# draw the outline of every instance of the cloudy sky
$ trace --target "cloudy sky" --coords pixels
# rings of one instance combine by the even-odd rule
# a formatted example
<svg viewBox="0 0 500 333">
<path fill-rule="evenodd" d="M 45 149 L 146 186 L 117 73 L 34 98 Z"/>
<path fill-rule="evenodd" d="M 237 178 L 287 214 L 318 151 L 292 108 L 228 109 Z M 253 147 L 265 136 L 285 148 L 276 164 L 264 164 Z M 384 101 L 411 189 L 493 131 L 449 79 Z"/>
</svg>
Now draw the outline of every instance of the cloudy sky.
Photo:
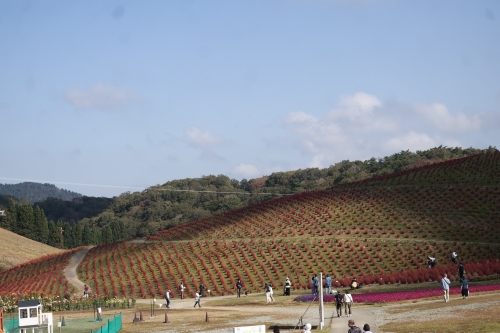
<svg viewBox="0 0 500 333">
<path fill-rule="evenodd" d="M 500 145 L 500 1 L 463 1 L 343 0 L 282 0 L 220 1 L 216 0 L 148 1 L 45 1 L 0 0 L 0 183 L 14 184 L 23 181 L 47 182 L 90 196 L 114 196 L 126 191 L 136 191 L 171 180 L 213 174 L 225 174 L 235 179 L 253 178 L 279 171 L 311 167 L 326 167 L 339 161 L 388 156 L 403 150 L 417 151 L 441 145 L 483 148 Z"/>
</svg>

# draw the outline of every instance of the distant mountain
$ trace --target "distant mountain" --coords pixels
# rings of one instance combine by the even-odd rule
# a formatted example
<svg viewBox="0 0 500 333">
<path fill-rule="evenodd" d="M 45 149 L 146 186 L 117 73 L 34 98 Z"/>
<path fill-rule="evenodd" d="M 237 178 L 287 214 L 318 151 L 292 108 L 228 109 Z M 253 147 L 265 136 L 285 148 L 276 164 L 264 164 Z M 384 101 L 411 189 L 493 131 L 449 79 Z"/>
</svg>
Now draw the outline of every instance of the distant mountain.
<svg viewBox="0 0 500 333">
<path fill-rule="evenodd" d="M 75 198 L 82 197 L 82 195 L 78 193 L 63 189 L 61 189 L 52 184 L 45 184 L 30 182 L 25 182 L 17 184 L 0 184 L 0 194 L 9 195 L 16 198 L 28 200 L 31 204 L 45 200 L 50 197 L 68 201 L 70 201 Z"/>
</svg>

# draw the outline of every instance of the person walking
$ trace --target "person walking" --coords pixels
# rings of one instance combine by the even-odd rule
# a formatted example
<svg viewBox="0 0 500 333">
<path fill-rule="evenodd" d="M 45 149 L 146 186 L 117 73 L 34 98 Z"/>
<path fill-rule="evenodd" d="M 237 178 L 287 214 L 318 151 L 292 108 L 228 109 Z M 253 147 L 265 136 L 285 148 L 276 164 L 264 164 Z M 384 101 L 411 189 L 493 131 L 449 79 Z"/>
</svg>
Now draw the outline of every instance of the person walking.
<svg viewBox="0 0 500 333">
<path fill-rule="evenodd" d="M 185 287 L 184 286 L 183 282 L 181 282 L 178 288 L 179 290 L 179 292 L 181 300 L 184 298 Z"/>
<path fill-rule="evenodd" d="M 243 285 L 240 279 L 239 278 L 236 284 L 237 292 L 237 298 L 240 298 L 241 296 L 241 291 L 243 287 Z"/>
<path fill-rule="evenodd" d="M 353 298 L 349 291 L 347 290 L 345 295 L 344 296 L 344 307 L 345 305 L 344 311 L 348 318 L 349 317 L 351 316 L 351 307 L 353 303 Z"/>
<path fill-rule="evenodd" d="M 285 296 L 290 296 L 291 285 L 292 285 L 290 280 L 289 277 L 287 277 L 284 284 L 284 292 Z"/>
<path fill-rule="evenodd" d="M 449 295 L 450 281 L 447 277 L 447 275 L 445 272 L 444 276 L 441 281 L 443 292 L 445 303 L 448 302 L 449 302 Z"/>
<path fill-rule="evenodd" d="M 165 303 L 166 308 L 170 308 L 170 292 L 171 292 L 168 288 L 167 291 L 166 291 L 164 296 L 166 301 L 166 305 Z"/>
<path fill-rule="evenodd" d="M 269 303 L 271 302 L 270 293 L 270 287 L 268 283 L 265 283 L 265 290 L 266 298 L 266 302 Z"/>
<path fill-rule="evenodd" d="M 363 329 L 364 333 L 372 333 L 370 329 L 370 328 L 369 324 L 364 324 Z"/>
<path fill-rule="evenodd" d="M 201 297 L 201 293 L 200 293 L 197 291 L 196 290 L 195 296 L 195 300 L 194 309 L 198 303 L 199 308 L 201 308 L 201 302 L 200 304 Z"/>
<path fill-rule="evenodd" d="M 356 326 L 354 320 L 349 320 L 348 323 L 349 328 L 348 333 L 362 333 L 360 328 Z"/>
<path fill-rule="evenodd" d="M 467 298 L 469 295 L 468 281 L 465 275 L 464 276 L 461 282 L 461 294 L 463 298 L 463 299 L 467 299 Z"/>
<path fill-rule="evenodd" d="M 269 295 L 272 302 L 276 301 L 275 300 L 273 295 L 274 295 L 272 286 L 270 284 L 269 287 L 269 291 L 270 289 Z"/>
<path fill-rule="evenodd" d="M 325 279 L 325 294 L 328 295 L 330 294 L 332 282 L 332 279 L 328 274 Z"/>
<path fill-rule="evenodd" d="M 456 264 L 457 255 L 456 252 L 452 252 L 451 255 L 451 259 L 454 264 Z"/>
<path fill-rule="evenodd" d="M 336 293 L 335 295 L 335 299 L 337 314 L 338 317 L 341 317 L 342 315 L 342 307 L 344 298 L 342 294 L 340 293 Z"/>
</svg>

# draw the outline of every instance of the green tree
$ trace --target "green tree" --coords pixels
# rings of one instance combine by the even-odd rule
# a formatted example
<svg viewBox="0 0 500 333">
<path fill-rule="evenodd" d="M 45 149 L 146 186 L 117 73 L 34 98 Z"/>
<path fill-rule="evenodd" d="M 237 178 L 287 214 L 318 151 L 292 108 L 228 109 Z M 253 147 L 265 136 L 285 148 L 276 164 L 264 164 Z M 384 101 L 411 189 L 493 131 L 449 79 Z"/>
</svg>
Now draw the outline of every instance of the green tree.
<svg viewBox="0 0 500 333">
<path fill-rule="evenodd" d="M 19 208 L 18 214 L 17 233 L 30 239 L 35 239 L 35 235 L 34 214 L 33 209 L 31 205 L 27 203 L 23 203 Z"/>
<path fill-rule="evenodd" d="M 34 222 L 35 236 L 35 240 L 45 244 L 48 242 L 49 233 L 48 222 L 43 210 L 40 207 L 36 206 L 34 210 Z"/>
<path fill-rule="evenodd" d="M 102 243 L 106 244 L 110 244 L 113 243 L 113 233 L 110 225 L 108 223 L 102 230 Z"/>
<path fill-rule="evenodd" d="M 56 225 L 53 220 L 50 220 L 48 224 L 48 228 L 49 232 L 47 244 L 50 246 L 58 248 L 63 248 L 64 246 L 64 242 L 62 229 L 62 225 Z"/>
<path fill-rule="evenodd" d="M 9 203 L 9 205 L 8 209 L 6 213 L 9 218 L 9 225 L 10 229 L 8 229 L 16 234 L 18 230 L 17 225 L 18 209 L 18 205 L 11 199 Z"/>
</svg>

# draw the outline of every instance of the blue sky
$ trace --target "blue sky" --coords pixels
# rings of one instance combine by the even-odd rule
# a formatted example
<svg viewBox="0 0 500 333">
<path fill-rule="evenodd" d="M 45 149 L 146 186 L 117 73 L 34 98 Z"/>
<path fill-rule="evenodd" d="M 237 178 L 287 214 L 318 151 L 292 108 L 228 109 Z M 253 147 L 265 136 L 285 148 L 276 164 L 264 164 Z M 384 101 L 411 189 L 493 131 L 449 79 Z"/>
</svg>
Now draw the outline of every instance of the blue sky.
<svg viewBox="0 0 500 333">
<path fill-rule="evenodd" d="M 258 177 L 275 172 L 311 167 L 326 167 L 339 161 L 382 157 L 404 150 L 417 151 L 441 145 L 483 148 L 500 145 L 500 1 L 495 1 L 301 0 L 229 1 L 0 1 L 0 182 L 12 184 L 30 180 L 53 183 L 60 187 L 93 196 L 116 196 L 123 192 L 140 190 L 175 179 L 224 174 L 237 179 Z"/>
</svg>

